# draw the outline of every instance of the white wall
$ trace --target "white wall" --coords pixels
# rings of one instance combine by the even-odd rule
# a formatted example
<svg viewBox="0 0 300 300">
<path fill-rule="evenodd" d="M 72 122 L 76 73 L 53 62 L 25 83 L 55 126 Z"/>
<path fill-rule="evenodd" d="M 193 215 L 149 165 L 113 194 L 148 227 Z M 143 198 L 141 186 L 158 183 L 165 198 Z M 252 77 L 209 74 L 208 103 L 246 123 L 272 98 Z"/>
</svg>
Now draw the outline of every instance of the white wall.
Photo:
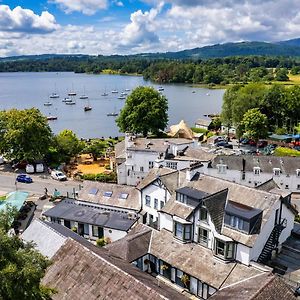
<svg viewBox="0 0 300 300">
<path fill-rule="evenodd" d="M 169 200 L 171 195 L 165 187 L 159 187 L 156 185 L 152 184 L 144 188 L 141 192 L 141 198 L 143 202 L 142 204 L 143 210 L 147 212 L 149 214 L 153 215 L 153 221 L 156 221 L 158 218 L 158 212 L 161 208 L 160 202 L 163 201 L 165 206 L 165 203 Z M 146 195 L 150 196 L 150 207 L 146 205 Z M 154 198 L 158 199 L 158 209 L 154 208 Z M 148 215 L 147 224 L 149 223 L 149 217 Z M 157 185 L 157 181 L 155 181 L 156 183 Z"/>
<path fill-rule="evenodd" d="M 126 231 L 122 231 L 108 228 L 104 228 L 104 236 L 105 238 L 109 238 L 111 241 L 112 242 L 113 242 L 122 238 L 126 236 L 127 234 L 127 232 Z"/>
<path fill-rule="evenodd" d="M 249 265 L 250 261 L 250 256 L 251 248 L 248 247 L 239 243 L 238 242 L 236 249 L 236 260 L 241 262 L 242 264 Z"/>
<path fill-rule="evenodd" d="M 173 230 L 173 221 L 172 216 L 162 212 L 159 212 L 159 222 L 160 226 L 159 230 L 164 229 L 168 230 L 172 232 Z"/>
</svg>

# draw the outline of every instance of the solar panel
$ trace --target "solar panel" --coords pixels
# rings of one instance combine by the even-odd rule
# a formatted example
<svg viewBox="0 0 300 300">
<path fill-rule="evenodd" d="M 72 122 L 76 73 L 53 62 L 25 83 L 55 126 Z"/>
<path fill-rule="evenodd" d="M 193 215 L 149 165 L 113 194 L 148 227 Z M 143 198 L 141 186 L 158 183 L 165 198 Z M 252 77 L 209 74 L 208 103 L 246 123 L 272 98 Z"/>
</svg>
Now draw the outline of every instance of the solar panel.
<svg viewBox="0 0 300 300">
<path fill-rule="evenodd" d="M 105 191 L 103 195 L 106 197 L 111 197 L 113 193 L 113 192 L 110 191 L 106 191 L 106 193 Z"/>
<path fill-rule="evenodd" d="M 128 193 L 120 193 L 119 198 L 122 199 L 126 200 L 128 196 Z"/>
<path fill-rule="evenodd" d="M 98 189 L 96 188 L 92 188 L 89 192 L 89 194 L 96 195 L 98 191 Z"/>
</svg>

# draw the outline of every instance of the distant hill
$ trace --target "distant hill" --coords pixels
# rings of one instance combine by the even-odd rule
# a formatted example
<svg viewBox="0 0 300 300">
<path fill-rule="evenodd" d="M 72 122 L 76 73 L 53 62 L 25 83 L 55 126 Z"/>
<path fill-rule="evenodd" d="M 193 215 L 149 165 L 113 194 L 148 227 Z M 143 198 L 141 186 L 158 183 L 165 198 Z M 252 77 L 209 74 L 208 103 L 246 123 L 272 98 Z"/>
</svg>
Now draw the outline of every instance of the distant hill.
<svg viewBox="0 0 300 300">
<path fill-rule="evenodd" d="M 247 56 L 251 55 L 262 56 L 277 56 L 296 57 L 300 56 L 300 38 L 275 43 L 259 42 L 243 42 L 219 44 L 186 50 L 176 52 L 156 53 L 145 53 L 129 55 L 116 55 L 106 56 L 98 55 L 104 59 L 110 59 L 119 60 L 135 58 L 160 59 L 203 59 L 233 56 Z M 0 61 L 10 61 L 33 60 L 44 60 L 56 58 L 77 59 L 86 59 L 93 56 L 78 54 L 71 55 L 69 54 L 44 54 L 42 55 L 16 56 L 12 57 L 0 58 Z"/>
</svg>

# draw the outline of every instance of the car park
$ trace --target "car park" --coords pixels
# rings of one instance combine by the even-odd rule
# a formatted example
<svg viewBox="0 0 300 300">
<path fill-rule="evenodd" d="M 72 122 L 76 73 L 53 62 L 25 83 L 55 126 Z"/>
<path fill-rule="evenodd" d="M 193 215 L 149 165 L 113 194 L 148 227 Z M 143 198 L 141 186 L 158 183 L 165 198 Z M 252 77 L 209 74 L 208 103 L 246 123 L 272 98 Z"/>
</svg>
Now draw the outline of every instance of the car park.
<svg viewBox="0 0 300 300">
<path fill-rule="evenodd" d="M 29 175 L 25 174 L 20 174 L 16 177 L 16 181 L 18 182 L 25 183 L 32 183 L 33 181 L 31 177 Z"/>
<path fill-rule="evenodd" d="M 57 170 L 53 170 L 51 173 L 51 177 L 56 180 L 61 181 L 66 181 L 67 179 L 66 175 L 62 173 L 63 172 Z"/>
</svg>

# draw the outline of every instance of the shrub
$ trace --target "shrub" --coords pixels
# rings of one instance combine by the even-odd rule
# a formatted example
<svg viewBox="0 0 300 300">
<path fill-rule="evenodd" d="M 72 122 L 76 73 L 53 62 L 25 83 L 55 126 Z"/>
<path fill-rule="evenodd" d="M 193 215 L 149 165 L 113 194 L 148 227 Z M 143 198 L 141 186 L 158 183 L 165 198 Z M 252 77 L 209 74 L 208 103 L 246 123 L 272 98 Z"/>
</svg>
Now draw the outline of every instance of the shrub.
<svg viewBox="0 0 300 300">
<path fill-rule="evenodd" d="M 96 245 L 100 247 L 102 247 L 110 243 L 111 243 L 111 242 L 110 238 L 106 237 L 108 238 L 103 237 L 96 240 Z"/>
<path fill-rule="evenodd" d="M 109 164 L 106 164 L 105 167 L 106 170 L 110 170 L 111 169 Z"/>
<path fill-rule="evenodd" d="M 286 128 L 278 128 L 275 130 L 275 134 L 280 135 L 285 135 L 287 131 Z"/>
<path fill-rule="evenodd" d="M 277 156 L 299 156 L 300 158 L 300 151 L 295 150 L 288 148 L 283 147 L 279 147 L 277 148 L 276 148 L 274 153 L 276 157 Z"/>
<path fill-rule="evenodd" d="M 207 134 L 208 130 L 201 128 L 192 127 L 191 130 L 196 133 L 202 133 Z"/>
</svg>

